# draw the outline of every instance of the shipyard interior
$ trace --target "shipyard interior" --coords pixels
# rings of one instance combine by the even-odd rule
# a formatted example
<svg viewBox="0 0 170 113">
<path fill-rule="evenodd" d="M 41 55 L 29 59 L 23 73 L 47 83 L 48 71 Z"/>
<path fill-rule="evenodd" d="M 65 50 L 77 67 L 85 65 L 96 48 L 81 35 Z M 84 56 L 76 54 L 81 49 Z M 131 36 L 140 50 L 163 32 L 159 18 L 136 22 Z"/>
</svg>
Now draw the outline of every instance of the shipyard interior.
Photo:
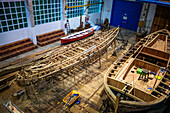
<svg viewBox="0 0 170 113">
<path fill-rule="evenodd" d="M 0 0 L 0 113 L 169 113 L 170 111 L 170 58 L 170 0 Z"/>
</svg>

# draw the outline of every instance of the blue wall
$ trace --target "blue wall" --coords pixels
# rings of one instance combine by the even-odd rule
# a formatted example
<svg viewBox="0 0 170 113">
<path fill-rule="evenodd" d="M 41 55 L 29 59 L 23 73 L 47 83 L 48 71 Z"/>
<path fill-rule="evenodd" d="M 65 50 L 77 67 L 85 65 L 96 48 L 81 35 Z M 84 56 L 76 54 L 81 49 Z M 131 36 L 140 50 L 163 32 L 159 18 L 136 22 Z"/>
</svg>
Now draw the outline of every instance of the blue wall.
<svg viewBox="0 0 170 113">
<path fill-rule="evenodd" d="M 116 26 L 116 28 L 119 24 L 120 27 L 135 31 L 137 30 L 138 24 L 140 17 L 140 16 L 142 9 L 142 5 L 143 7 L 142 3 L 128 1 L 118 0 L 114 0 L 113 3 L 112 11 L 111 20 L 111 25 Z"/>
</svg>

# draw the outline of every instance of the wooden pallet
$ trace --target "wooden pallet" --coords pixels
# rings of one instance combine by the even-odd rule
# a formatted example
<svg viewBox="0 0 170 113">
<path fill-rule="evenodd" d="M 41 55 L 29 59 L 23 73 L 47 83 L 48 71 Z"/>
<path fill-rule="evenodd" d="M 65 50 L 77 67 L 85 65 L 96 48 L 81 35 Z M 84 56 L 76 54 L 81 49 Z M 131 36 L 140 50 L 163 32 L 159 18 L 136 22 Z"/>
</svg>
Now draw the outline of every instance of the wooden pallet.
<svg viewBox="0 0 170 113">
<path fill-rule="evenodd" d="M 0 61 L 2 61 L 10 58 L 24 53 L 32 50 L 36 48 L 37 48 L 37 46 L 33 44 L 33 42 L 29 39 L 31 38 L 28 38 L 21 40 L 7 44 L 0 46 Z"/>
<path fill-rule="evenodd" d="M 42 34 L 36 36 L 37 38 L 37 44 L 41 46 L 44 46 L 57 41 L 60 40 L 61 37 L 65 36 L 65 34 L 62 29 L 61 29 L 54 31 Z"/>
</svg>

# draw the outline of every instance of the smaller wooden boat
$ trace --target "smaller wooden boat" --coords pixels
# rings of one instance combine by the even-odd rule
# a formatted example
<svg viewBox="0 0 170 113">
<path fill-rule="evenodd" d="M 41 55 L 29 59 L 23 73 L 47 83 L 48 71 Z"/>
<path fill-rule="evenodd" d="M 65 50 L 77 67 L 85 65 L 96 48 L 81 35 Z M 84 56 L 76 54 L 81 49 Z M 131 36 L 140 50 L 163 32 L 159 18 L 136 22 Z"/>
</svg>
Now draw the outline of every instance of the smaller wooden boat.
<svg viewBox="0 0 170 113">
<path fill-rule="evenodd" d="M 111 66 L 105 75 L 104 80 L 104 84 L 105 90 L 108 96 L 120 113 L 121 112 L 126 112 L 148 111 L 158 109 L 164 103 L 168 102 L 170 91 L 170 57 L 170 53 L 168 50 L 169 41 L 170 33 L 168 30 L 163 29 L 153 33 L 147 36 L 142 39 L 136 44 L 133 47 Z"/>
<path fill-rule="evenodd" d="M 93 34 L 94 34 L 94 28 L 91 28 L 84 30 L 80 32 L 74 34 L 61 38 L 60 37 L 61 43 L 62 44 L 63 44 L 76 41 L 87 37 Z"/>
</svg>

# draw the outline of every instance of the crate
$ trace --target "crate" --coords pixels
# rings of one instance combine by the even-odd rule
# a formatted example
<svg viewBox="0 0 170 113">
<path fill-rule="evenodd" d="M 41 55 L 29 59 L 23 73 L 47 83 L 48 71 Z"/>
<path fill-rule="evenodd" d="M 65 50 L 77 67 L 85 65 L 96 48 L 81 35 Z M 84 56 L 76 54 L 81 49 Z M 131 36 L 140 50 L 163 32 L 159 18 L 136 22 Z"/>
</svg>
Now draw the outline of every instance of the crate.
<svg viewBox="0 0 170 113">
<path fill-rule="evenodd" d="M 64 96 L 63 102 L 70 106 L 79 98 L 80 94 L 80 93 L 74 90 L 72 90 L 65 98 Z M 69 97 L 75 94 L 78 94 L 78 97 L 77 95 L 75 99 L 74 97 L 74 100 L 73 98 L 69 99 L 70 101 L 66 101 L 68 100 L 68 98 L 71 98 Z M 70 99 L 73 99 L 73 100 L 72 100 Z"/>
</svg>

